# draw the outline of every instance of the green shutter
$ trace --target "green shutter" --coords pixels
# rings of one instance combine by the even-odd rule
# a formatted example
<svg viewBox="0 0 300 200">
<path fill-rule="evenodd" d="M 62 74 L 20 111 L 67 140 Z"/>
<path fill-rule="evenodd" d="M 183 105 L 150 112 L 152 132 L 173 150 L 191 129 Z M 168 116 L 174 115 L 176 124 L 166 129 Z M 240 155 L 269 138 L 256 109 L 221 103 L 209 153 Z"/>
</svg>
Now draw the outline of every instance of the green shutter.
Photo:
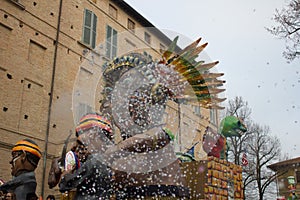
<svg viewBox="0 0 300 200">
<path fill-rule="evenodd" d="M 111 31 L 111 27 L 107 25 L 106 30 L 106 57 L 110 58 L 111 57 L 110 54 L 111 50 L 110 39 Z"/>
<path fill-rule="evenodd" d="M 91 14 L 89 10 L 85 9 L 84 14 L 84 21 L 83 36 L 83 42 L 87 44 L 91 43 L 90 42 L 90 32 L 91 32 L 90 28 L 91 22 L 90 24 L 91 18 Z"/>
<path fill-rule="evenodd" d="M 94 49 L 95 47 L 96 41 L 96 37 L 97 23 L 97 17 L 94 13 L 93 16 L 93 21 L 92 19 L 93 23 L 93 27 L 91 28 L 93 28 L 92 35 L 92 42 L 91 40 L 92 44 L 91 45 Z"/>
<path fill-rule="evenodd" d="M 85 9 L 84 14 L 84 18 L 83 35 L 83 42 L 88 45 L 89 45 L 93 48 L 95 48 L 96 40 L 97 22 L 97 16 L 91 11 L 87 9 Z"/>
<path fill-rule="evenodd" d="M 117 31 L 112 28 L 108 25 L 107 24 L 106 35 L 106 57 L 110 58 L 111 59 L 115 57 L 116 57 L 117 53 Z"/>
<path fill-rule="evenodd" d="M 113 30 L 112 45 L 112 58 L 116 57 L 117 55 L 117 31 L 115 30 Z"/>
<path fill-rule="evenodd" d="M 86 9 L 85 12 L 85 26 L 90 28 L 91 27 L 92 13 L 92 12 Z"/>
</svg>

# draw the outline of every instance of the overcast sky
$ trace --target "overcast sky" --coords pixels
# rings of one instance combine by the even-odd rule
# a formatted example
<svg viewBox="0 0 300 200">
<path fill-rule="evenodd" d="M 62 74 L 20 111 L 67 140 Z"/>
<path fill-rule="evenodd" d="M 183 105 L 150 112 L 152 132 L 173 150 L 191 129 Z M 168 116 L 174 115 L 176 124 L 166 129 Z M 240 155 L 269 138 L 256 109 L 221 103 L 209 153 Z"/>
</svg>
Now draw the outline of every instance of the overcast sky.
<svg viewBox="0 0 300 200">
<path fill-rule="evenodd" d="M 300 157 L 300 60 L 296 60 L 290 64 L 282 57 L 282 52 L 285 48 L 283 40 L 279 40 L 264 29 L 275 23 L 271 20 L 276 8 L 281 9 L 287 2 L 284 0 L 254 0 L 250 1 L 232 0 L 221 1 L 213 0 L 209 1 L 199 0 L 189 0 L 185 1 L 173 0 L 126 0 L 127 3 L 135 9 L 153 24 L 171 37 L 171 40 L 177 33 L 187 40 L 193 41 L 202 36 L 202 42 L 208 42 L 206 53 L 212 61 L 219 60 L 220 62 L 217 67 L 217 71 L 225 73 L 224 80 L 226 80 L 226 98 L 232 99 L 236 96 L 241 96 L 248 102 L 249 106 L 252 110 L 252 119 L 261 125 L 268 125 L 271 129 L 271 134 L 278 136 L 281 141 L 283 149 L 283 153 L 287 153 L 292 157 Z"/>
</svg>

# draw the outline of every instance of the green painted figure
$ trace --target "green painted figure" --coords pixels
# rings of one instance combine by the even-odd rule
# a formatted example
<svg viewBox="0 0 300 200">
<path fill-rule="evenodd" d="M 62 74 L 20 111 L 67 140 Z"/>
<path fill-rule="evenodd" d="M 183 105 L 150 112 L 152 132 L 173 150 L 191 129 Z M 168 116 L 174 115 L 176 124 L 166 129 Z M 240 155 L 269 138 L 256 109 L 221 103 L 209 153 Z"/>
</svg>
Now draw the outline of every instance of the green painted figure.
<svg viewBox="0 0 300 200">
<path fill-rule="evenodd" d="M 227 116 L 222 120 L 220 124 L 220 129 L 219 127 L 218 132 L 209 127 L 207 127 L 206 132 L 204 135 L 203 140 L 203 147 L 204 151 L 208 153 L 208 156 L 212 156 L 223 159 L 226 159 L 226 155 L 229 147 L 227 141 L 226 143 L 226 138 L 231 137 L 238 137 L 242 135 L 243 133 L 247 131 L 246 127 L 240 119 L 234 116 Z"/>
</svg>

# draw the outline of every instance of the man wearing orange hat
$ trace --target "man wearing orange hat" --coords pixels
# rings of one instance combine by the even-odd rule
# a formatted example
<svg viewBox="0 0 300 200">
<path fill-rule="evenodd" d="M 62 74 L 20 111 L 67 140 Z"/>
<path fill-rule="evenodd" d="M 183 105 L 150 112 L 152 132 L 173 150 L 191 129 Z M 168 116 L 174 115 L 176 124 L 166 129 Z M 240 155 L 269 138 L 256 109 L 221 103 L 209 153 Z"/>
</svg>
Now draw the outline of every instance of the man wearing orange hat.
<svg viewBox="0 0 300 200">
<path fill-rule="evenodd" d="M 91 200 L 95 199 L 108 199 L 112 192 L 111 171 L 105 163 L 104 154 L 105 150 L 112 144 L 112 131 L 110 122 L 98 114 L 96 113 L 89 113 L 82 117 L 76 129 L 77 141 L 87 147 L 87 148 L 90 153 L 86 160 L 77 171 L 72 172 L 68 171 L 63 172 L 61 181 L 59 185 L 60 191 L 63 192 L 69 191 L 75 188 L 77 189 L 74 199 L 87 199 Z"/>
<path fill-rule="evenodd" d="M 13 192 L 16 196 L 16 200 L 25 200 L 31 195 L 35 194 L 37 185 L 34 171 L 37 167 L 39 161 L 41 157 L 41 151 L 39 147 L 35 142 L 30 139 L 24 139 L 19 141 L 13 146 L 12 151 L 12 159 L 9 163 L 12 165 L 11 170 L 11 174 L 13 177 L 13 179 L 0 186 L 0 191 L 9 192 Z"/>
</svg>

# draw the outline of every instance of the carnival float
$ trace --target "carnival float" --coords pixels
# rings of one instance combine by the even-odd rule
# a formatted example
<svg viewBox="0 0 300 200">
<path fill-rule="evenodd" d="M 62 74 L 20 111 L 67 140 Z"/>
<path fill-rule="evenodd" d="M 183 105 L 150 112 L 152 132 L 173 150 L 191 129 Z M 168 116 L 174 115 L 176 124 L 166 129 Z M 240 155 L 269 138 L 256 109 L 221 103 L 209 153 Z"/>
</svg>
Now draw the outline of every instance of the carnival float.
<svg viewBox="0 0 300 200">
<path fill-rule="evenodd" d="M 100 112 L 114 124 L 116 129 L 122 135 L 122 140 L 109 150 L 108 154 L 113 158 L 109 164 L 114 170 L 116 197 L 120 199 L 152 198 L 183 199 L 243 199 L 242 178 L 242 167 L 227 161 L 226 154 L 228 147 L 226 137 L 238 137 L 247 130 L 243 123 L 237 118 L 233 116 L 227 116 L 221 122 L 219 128 L 207 126 L 202 141 L 202 148 L 207 154 L 206 159 L 197 161 L 187 152 L 177 152 L 173 146 L 174 134 L 167 127 L 164 120 L 166 106 L 169 101 L 179 104 L 194 105 L 207 109 L 224 109 L 219 104 L 226 99 L 217 96 L 224 91 L 221 87 L 225 81 L 218 79 L 224 74 L 211 72 L 211 69 L 219 63 L 217 62 L 206 63 L 202 61 L 195 61 L 199 54 L 208 44 L 199 45 L 200 38 L 179 52 L 175 52 L 178 38 L 177 36 L 162 56 L 160 60 L 154 61 L 147 55 L 133 52 L 116 58 L 112 61 L 105 64 L 103 74 L 105 81 L 103 92 L 103 99 L 101 103 Z"/>
</svg>

